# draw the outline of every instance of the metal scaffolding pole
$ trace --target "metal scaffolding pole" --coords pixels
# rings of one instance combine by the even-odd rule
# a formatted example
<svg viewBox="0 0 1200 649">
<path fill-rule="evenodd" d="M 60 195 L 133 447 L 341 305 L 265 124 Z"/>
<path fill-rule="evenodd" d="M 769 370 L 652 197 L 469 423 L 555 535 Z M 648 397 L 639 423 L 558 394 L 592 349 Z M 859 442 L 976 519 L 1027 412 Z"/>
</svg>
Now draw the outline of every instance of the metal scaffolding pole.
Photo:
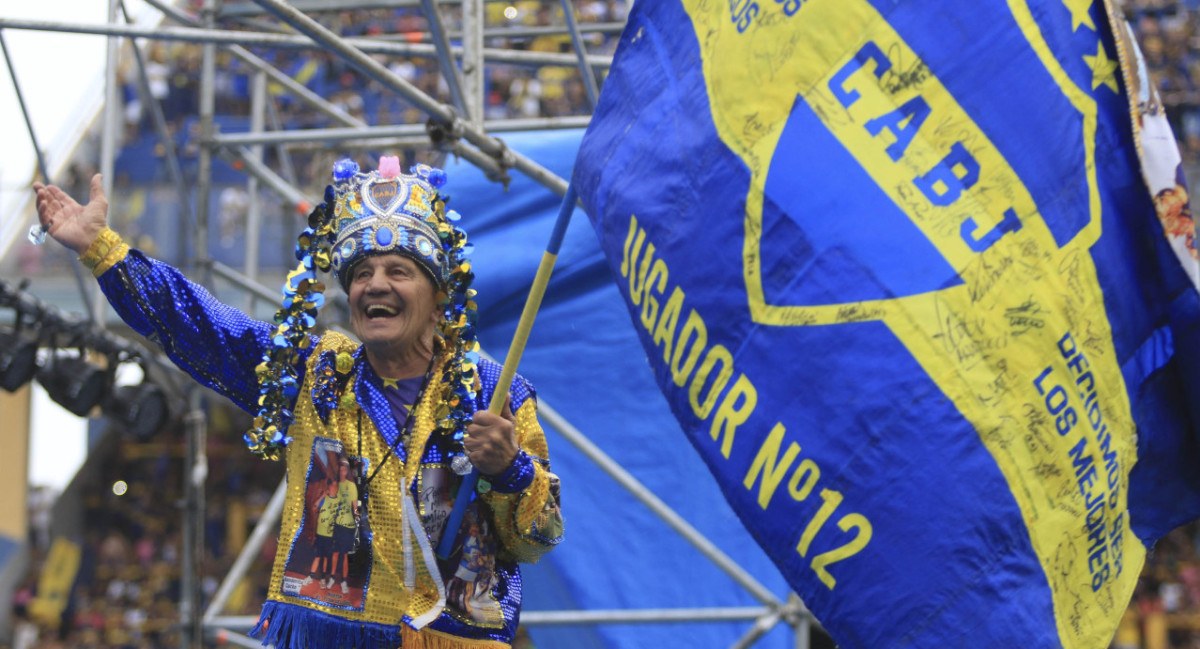
<svg viewBox="0 0 1200 649">
<path fill-rule="evenodd" d="M 297 185 L 299 181 L 296 175 L 294 166 L 287 148 L 282 145 L 276 146 L 276 152 L 283 176 L 291 185 Z M 267 111 L 271 124 L 272 131 L 283 131 L 283 125 L 276 109 L 275 102 L 267 102 Z"/>
<path fill-rule="evenodd" d="M 287 483 L 285 478 L 278 486 L 255 527 L 230 569 L 216 591 L 203 616 L 206 627 L 223 610 L 238 583 L 242 580 L 255 558 L 257 553 L 272 532 L 275 524 L 279 522 L 285 500 Z"/>
<path fill-rule="evenodd" d="M 565 25 L 528 26 L 519 24 L 497 27 L 484 28 L 482 35 L 484 39 L 495 39 L 499 38 L 522 39 L 544 36 L 561 36 L 570 34 L 569 28 Z M 578 31 L 582 34 L 620 34 L 625 28 L 625 22 L 608 22 L 600 23 L 591 22 L 579 24 Z M 384 34 L 372 37 L 379 40 L 411 42 L 411 35 Z M 447 31 L 448 38 L 452 41 L 471 38 L 464 32 Z M 271 27 L 270 31 L 278 31 L 278 25 L 254 24 L 264 28 Z M 455 5 L 455 0 L 440 0 L 439 5 Z M 404 6 L 418 6 L 421 0 L 413 0 Z M 464 7 L 474 2 L 474 0 L 459 0 Z M 427 42 L 432 38 L 423 34 L 421 42 Z M 295 3 L 291 3 L 302 11 L 306 11 Z"/>
<path fill-rule="evenodd" d="M 586 45 L 583 40 L 576 21 L 571 0 L 560 0 L 566 22 L 578 61 L 578 65 L 582 80 L 585 85 L 590 107 L 594 110 L 596 106 L 599 94 L 599 88 L 594 73 L 587 64 L 587 56 Z"/>
<path fill-rule="evenodd" d="M 464 0 L 462 4 L 463 32 L 460 38 L 463 44 L 462 73 L 467 106 L 466 118 L 477 128 L 483 128 L 485 117 L 486 104 L 483 50 L 484 17 L 483 6 L 484 0 Z"/>
<path fill-rule="evenodd" d="M 461 73 L 455 60 L 450 50 L 450 44 L 440 15 L 437 8 L 437 0 L 422 0 L 422 5 L 427 23 L 436 49 L 438 63 L 448 88 L 452 103 L 459 115 L 470 116 L 462 87 Z"/>
<path fill-rule="evenodd" d="M 385 138 L 371 138 L 344 140 L 338 142 L 339 149 L 347 152 L 363 150 L 382 151 L 425 150 L 430 149 L 430 142 L 428 136 L 407 136 L 409 137 Z M 310 141 L 280 145 L 291 151 L 327 150 L 330 146 L 328 142 Z M 478 153 L 488 162 L 493 162 L 488 158 Z M 499 183 L 501 179 L 493 179 Z"/>
<path fill-rule="evenodd" d="M 188 606 L 182 610 L 185 631 L 183 635 L 186 649 L 200 648 L 203 641 L 203 622 L 201 614 L 201 593 L 198 579 L 200 560 L 204 555 L 203 536 L 205 512 L 205 495 L 204 486 L 207 470 L 205 414 L 201 408 L 202 398 L 198 387 L 193 390 L 193 410 L 190 414 L 187 432 L 188 456 L 186 465 L 187 493 L 187 507 L 185 524 L 192 538 L 184 553 L 184 560 L 195 572 L 188 596 Z M 215 66 L 216 45 L 207 42 L 203 48 L 201 68 L 199 106 L 200 122 L 198 164 L 196 184 L 196 213 L 194 239 L 196 267 L 202 271 L 203 284 L 212 286 L 212 275 L 208 252 L 208 229 L 211 180 L 212 152 L 210 142 L 214 124 Z M 220 0 L 205 0 L 201 10 L 206 28 L 213 25 Z"/>
<path fill-rule="evenodd" d="M 759 639 L 783 620 L 785 614 L 780 610 L 776 610 L 757 619 L 752 627 L 737 641 L 732 645 L 730 649 L 745 649 L 753 645 Z"/>
<path fill-rule="evenodd" d="M 185 418 L 186 450 L 184 478 L 184 532 L 182 542 L 183 565 L 181 571 L 181 648 L 186 649 L 197 649 L 201 646 L 203 625 L 200 613 L 201 592 L 200 559 L 203 555 L 204 525 L 204 485 L 207 474 L 207 464 L 204 452 L 206 433 L 206 418 L 203 406 L 202 388 L 196 384 L 190 391 L 189 399 L 190 409 Z"/>
<path fill-rule="evenodd" d="M 105 103 L 102 114 L 103 120 L 100 167 L 102 176 L 102 185 L 105 196 L 113 196 L 114 165 L 118 143 L 118 132 L 121 123 L 120 100 L 120 81 L 117 77 L 120 38 L 111 36 L 106 39 L 105 91 Z M 104 326 L 107 303 L 98 284 L 94 284 L 90 290 L 92 296 L 93 320 L 99 326 Z M 117 25 L 120 0 L 108 0 L 107 20 L 109 24 Z"/>
<path fill-rule="evenodd" d="M 569 35 L 569 29 L 564 26 L 536 26 L 532 27 L 516 26 L 483 29 L 483 39 L 506 38 L 532 38 L 542 36 L 548 36 Z M 605 34 L 620 34 L 624 28 L 624 23 L 587 23 L 578 26 L 578 31 L 582 34 L 600 33 Z M 452 40 L 459 38 L 465 39 L 468 35 L 449 32 Z M 463 0 L 464 7 L 475 0 Z M 394 36 L 383 36 L 384 39 L 397 38 Z"/>
<path fill-rule="evenodd" d="M 246 182 L 246 190 L 248 195 L 246 231 L 245 273 L 251 281 L 257 281 L 259 266 L 259 251 L 262 209 L 259 194 L 259 182 L 256 176 L 249 175 Z M 264 128 L 267 97 L 266 78 L 262 71 L 252 74 L 250 132 L 261 134 Z M 263 162 L 263 144 L 251 145 L 248 150 L 249 156 L 259 162 Z M 248 312 L 253 313 L 254 301 L 252 297 L 248 302 Z M 222 222 L 222 228 L 227 226 Z"/>
<path fill-rule="evenodd" d="M 298 9 L 306 12 L 339 11 L 347 9 L 347 2 L 343 0 L 293 0 L 292 4 Z M 219 13 L 220 18 L 238 16 L 256 16 L 265 13 L 262 9 L 251 2 L 232 2 L 226 4 Z M 421 0 L 361 0 L 353 3 L 353 9 L 376 9 L 420 6 Z M 443 0 L 449 4 L 458 0 Z"/>
<path fill-rule="evenodd" d="M 103 177 L 103 190 L 108 197 L 112 195 L 113 172 L 116 148 L 117 128 L 120 105 L 120 90 L 117 75 L 120 38 L 110 35 L 106 40 L 105 95 L 105 105 L 103 109 L 103 124 L 101 140 L 100 171 Z M 107 24 L 118 25 L 118 4 L 120 0 L 108 0 Z"/>
<path fill-rule="evenodd" d="M 208 227 L 210 204 L 212 149 L 211 141 L 214 133 L 216 48 L 214 43 L 204 43 L 202 51 L 201 73 L 200 77 L 198 155 L 196 187 L 196 225 L 194 233 L 195 261 L 197 267 L 202 267 L 208 261 Z M 203 19 L 206 27 L 212 26 L 219 0 L 204 0 L 202 11 L 204 15 Z"/>
<path fill-rule="evenodd" d="M 231 148 L 223 147 L 218 150 L 218 155 L 223 159 L 229 162 L 239 161 L 242 165 L 241 171 L 256 178 L 282 198 L 289 205 L 307 215 L 308 209 L 320 202 L 316 197 L 306 194 L 273 171 L 260 159 L 256 159 L 247 147 L 237 147 Z"/>
<path fill-rule="evenodd" d="M 251 282 L 258 282 L 258 259 L 259 235 L 262 231 L 263 203 L 258 197 L 258 176 L 246 175 L 246 256 L 244 272 Z M 250 133 L 262 133 L 266 118 L 266 74 L 257 70 L 250 76 Z M 222 199 L 221 208 L 221 239 L 231 235 L 227 230 L 235 224 L 226 222 L 227 218 L 237 216 L 226 214 L 226 210 L 235 208 L 236 205 L 225 205 Z M 263 162 L 263 144 L 255 144 L 248 149 L 248 154 L 259 162 Z M 246 296 L 246 312 L 253 316 L 256 299 L 252 293 Z"/>
<path fill-rule="evenodd" d="M 186 27 L 159 27 L 153 28 L 119 25 L 106 25 L 0 18 L 0 28 L 131 37 L 159 40 L 311 50 L 324 48 L 313 43 L 312 39 L 300 36 Z M 486 48 L 482 54 L 489 62 L 536 66 L 556 66 L 571 67 L 576 64 L 576 55 Z M 419 58 L 437 58 L 436 48 L 430 44 L 414 44 L 369 38 L 348 38 L 343 40 L 361 52 Z M 589 55 L 585 58 L 590 66 L 598 68 L 611 67 L 611 56 Z M 462 47 L 450 47 L 455 56 L 462 56 Z"/>
<path fill-rule="evenodd" d="M 304 129 L 258 133 L 241 133 L 215 134 L 214 143 L 224 146 L 237 146 L 289 144 L 311 142 L 331 143 L 354 140 L 425 136 L 425 144 L 429 144 L 426 125 L 399 125 L 353 128 Z M 570 117 L 498 120 L 485 123 L 486 130 L 493 133 L 538 130 L 585 128 L 590 121 L 590 116 L 568 116 Z"/>
<path fill-rule="evenodd" d="M 811 632 L 815 618 L 803 603 L 797 594 L 791 593 L 788 599 L 788 605 L 794 605 L 793 610 L 799 610 L 799 614 L 789 615 L 788 621 L 792 626 L 794 630 L 795 641 L 794 645 L 795 649 L 809 649 Z"/>
<path fill-rule="evenodd" d="M 522 625 L 535 626 L 574 626 L 604 624 L 695 623 L 741 621 L 756 621 L 760 623 L 766 618 L 775 618 L 775 623 L 779 623 L 782 613 L 764 607 L 708 607 L 700 608 L 616 609 L 598 610 L 522 611 L 520 621 Z M 243 631 L 252 628 L 258 618 L 254 616 L 214 616 L 205 620 L 206 629 L 223 629 L 227 631 Z"/>
</svg>

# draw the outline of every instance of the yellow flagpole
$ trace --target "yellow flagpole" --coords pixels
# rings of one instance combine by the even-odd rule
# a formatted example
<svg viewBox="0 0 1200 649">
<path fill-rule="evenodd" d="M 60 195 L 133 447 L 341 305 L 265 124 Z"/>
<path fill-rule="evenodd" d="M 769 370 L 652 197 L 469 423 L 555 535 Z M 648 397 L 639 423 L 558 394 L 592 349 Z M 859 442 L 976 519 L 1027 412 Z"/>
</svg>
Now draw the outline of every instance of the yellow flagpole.
<svg viewBox="0 0 1200 649">
<path fill-rule="evenodd" d="M 542 300 L 577 199 L 573 184 L 569 184 L 563 199 L 555 225 L 531 287 L 502 368 L 501 374 L 493 391 L 488 410 L 494 414 L 500 414 L 502 409 Z M 463 479 L 437 551 L 438 556 L 443 559 L 449 556 L 467 506 L 475 490 L 479 477 L 478 469 L 473 469 Z"/>
</svg>

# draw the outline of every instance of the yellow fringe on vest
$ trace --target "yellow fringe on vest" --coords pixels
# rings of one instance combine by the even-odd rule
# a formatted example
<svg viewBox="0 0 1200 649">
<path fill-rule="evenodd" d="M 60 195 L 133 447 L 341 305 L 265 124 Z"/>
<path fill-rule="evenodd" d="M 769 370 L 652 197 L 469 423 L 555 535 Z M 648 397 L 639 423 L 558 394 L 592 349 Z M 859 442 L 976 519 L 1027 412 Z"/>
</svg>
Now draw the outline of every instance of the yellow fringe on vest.
<svg viewBox="0 0 1200 649">
<path fill-rule="evenodd" d="M 489 640 L 473 640 L 461 638 L 428 629 L 416 631 L 407 626 L 401 624 L 401 649 L 509 649 L 510 645 L 502 642 Z"/>
</svg>

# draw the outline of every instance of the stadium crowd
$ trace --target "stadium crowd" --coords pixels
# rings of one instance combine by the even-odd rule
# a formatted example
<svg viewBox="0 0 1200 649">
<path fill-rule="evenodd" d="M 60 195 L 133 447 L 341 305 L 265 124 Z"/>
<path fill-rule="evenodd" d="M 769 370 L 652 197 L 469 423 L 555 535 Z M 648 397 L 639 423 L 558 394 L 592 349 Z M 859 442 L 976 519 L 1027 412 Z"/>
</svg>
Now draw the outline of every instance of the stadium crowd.
<svg viewBox="0 0 1200 649">
<path fill-rule="evenodd" d="M 31 499 L 31 555 L 28 576 L 14 595 L 14 649 L 148 649 L 180 645 L 180 606 L 182 591 L 184 441 L 175 428 L 144 441 L 119 436 L 96 472 L 81 472 L 82 535 L 72 539 L 79 558 L 70 595 L 59 617 L 37 609 L 39 588 L 48 586 L 45 575 L 71 572 L 72 562 L 55 553 L 44 524 L 47 502 L 34 490 Z M 206 606 L 265 508 L 284 471 L 281 464 L 262 464 L 244 451 L 234 429 L 248 420 L 223 401 L 210 409 L 209 471 L 203 534 L 203 552 L 197 579 L 201 606 Z M 256 615 L 265 596 L 275 547 L 275 534 L 270 536 L 243 580 L 235 588 L 224 613 L 230 615 Z"/>
<path fill-rule="evenodd" d="M 424 124 L 425 116 L 409 102 L 366 78 L 331 52 L 288 49 L 259 49 L 254 52 L 345 111 L 371 125 Z M 491 63 L 485 69 L 485 118 L 490 119 L 553 117 L 590 114 L 591 109 L 578 66 L 544 66 L 540 67 Z M 150 95 L 161 104 L 167 121 L 177 132 L 198 112 L 201 48 L 199 44 L 152 42 L 144 58 Z M 343 37 L 370 37 L 420 43 L 427 24 L 418 6 L 396 8 L 315 13 L 312 17 Z M 523 0 L 510 3 L 486 3 L 485 29 L 493 30 L 564 26 L 560 2 L 540 0 Z M 236 57 L 224 51 L 218 55 L 214 85 L 215 112 L 222 116 L 248 115 L 252 68 Z M 377 54 L 375 59 L 430 96 L 449 102 L 449 94 L 435 58 L 410 58 Z M 135 138 L 152 127 L 134 58 L 128 56 L 123 71 L 127 139 Z M 555 53 L 573 52 L 568 34 L 532 34 L 526 29 L 521 36 L 487 36 L 484 47 Z M 310 128 L 332 126 L 330 118 L 277 88 L 271 88 L 284 128 Z M 578 22 L 584 28 L 596 23 L 623 24 L 627 8 L 624 0 L 587 0 L 575 3 Z M 584 31 L 583 36 L 589 54 L 611 54 L 620 35 L 618 31 Z M 462 32 L 461 5 L 443 5 L 443 25 L 452 36 Z M 254 30 L 275 31 L 281 27 L 274 19 L 259 16 L 245 22 Z"/>
</svg>

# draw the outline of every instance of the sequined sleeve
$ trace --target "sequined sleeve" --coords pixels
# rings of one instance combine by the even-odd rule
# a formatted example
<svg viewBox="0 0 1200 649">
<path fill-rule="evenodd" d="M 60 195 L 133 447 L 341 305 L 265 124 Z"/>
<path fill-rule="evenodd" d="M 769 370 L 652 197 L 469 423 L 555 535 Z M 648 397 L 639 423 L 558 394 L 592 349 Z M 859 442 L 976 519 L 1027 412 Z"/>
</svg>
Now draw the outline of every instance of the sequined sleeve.
<svg viewBox="0 0 1200 649">
<path fill-rule="evenodd" d="M 527 382 L 518 376 L 509 395 L 516 407 L 515 431 L 521 451 L 512 468 L 501 476 L 497 476 L 496 487 L 484 494 L 483 500 L 492 511 L 503 554 L 516 561 L 530 563 L 534 562 L 560 542 L 563 535 L 563 522 L 560 503 L 560 485 L 558 477 L 550 471 L 549 453 L 544 433 L 537 418 L 536 398 Z M 490 398 L 490 391 L 485 390 L 483 397 L 485 404 Z M 481 367 L 483 374 L 488 375 L 494 368 Z"/>
<path fill-rule="evenodd" d="M 254 412 L 258 390 L 255 368 L 262 358 L 274 327 L 267 323 L 255 320 L 240 311 L 219 302 L 204 288 L 190 281 L 173 267 L 147 257 L 136 249 L 127 249 L 126 253 L 98 277 L 101 288 L 118 314 L 127 324 L 163 349 L 173 362 L 193 376 L 196 380 L 228 397 L 246 411 Z M 303 360 L 298 370 L 303 373 Z"/>
</svg>

